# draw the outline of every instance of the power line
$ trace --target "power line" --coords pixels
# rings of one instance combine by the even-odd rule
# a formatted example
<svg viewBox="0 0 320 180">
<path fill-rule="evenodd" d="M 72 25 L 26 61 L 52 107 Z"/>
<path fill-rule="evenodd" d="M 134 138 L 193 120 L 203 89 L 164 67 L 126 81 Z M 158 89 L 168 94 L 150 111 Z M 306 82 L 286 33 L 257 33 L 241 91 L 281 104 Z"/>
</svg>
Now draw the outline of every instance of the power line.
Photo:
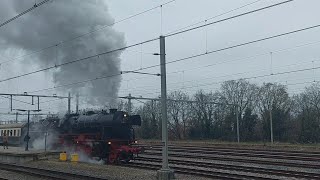
<svg viewBox="0 0 320 180">
<path fill-rule="evenodd" d="M 0 64 L 2 64 L 10 62 L 27 56 L 39 53 L 57 46 L 65 43 L 73 41 L 80 38 L 88 35 L 102 30 L 108 27 L 110 27 L 121 22 L 128 20 L 140 15 L 144 14 L 160 7 L 176 1 L 177 0 L 172 0 L 159 5 L 155 6 L 146 10 L 140 12 L 129 16 L 125 18 L 119 20 L 107 25 L 101 27 L 90 31 L 86 33 L 82 34 L 72 38 L 68 39 L 62 41 L 46 47 L 38 50 L 36 50 L 25 55 L 5 61 L 1 62 Z M 50 0 L 46 0 L 48 1 Z"/>
<path fill-rule="evenodd" d="M 227 47 L 211 51 L 210 51 L 203 53 L 198 54 L 183 58 L 174 60 L 172 61 L 167 62 L 167 64 L 170 64 L 182 61 L 193 58 L 203 56 L 208 54 L 220 52 L 222 51 L 231 49 L 247 45 L 263 41 L 276 38 L 283 36 L 284 36 L 296 33 L 303 31 L 312 29 L 320 27 L 320 24 L 316 25 L 300 29 L 284 33 L 259 39 L 243 43 Z"/>
<path fill-rule="evenodd" d="M 56 68 L 67 65 L 72 64 L 78 62 L 84 61 L 92 58 L 97 57 L 108 54 L 116 52 L 137 46 L 154 41 L 159 39 L 160 38 L 155 38 L 153 39 L 152 39 L 141 42 L 134 44 L 119 48 L 108 51 L 93 55 L 78 59 L 70 61 L 56 65 L 48 67 L 34 71 L 27 73 L 12 77 L 6 79 L 0 80 L 0 82 L 4 82 L 10 80 L 22 77 L 37 73 L 45 71 Z"/>
<path fill-rule="evenodd" d="M 1 27 L 11 22 L 27 13 L 44 4 L 50 1 L 51 0 L 45 0 L 37 4 L 35 4 L 30 8 L 17 15 L 10 19 L 0 24 L 0 28 Z"/>
<path fill-rule="evenodd" d="M 198 29 L 207 26 L 215 24 L 226 21 L 232 19 L 236 18 L 253 13 L 267 9 L 277 6 L 282 5 L 293 1 L 295 0 L 288 0 L 279 3 L 273 4 L 272 5 L 257 9 L 240 14 L 233 16 L 220 20 L 202 25 L 191 28 L 184 30 L 180 31 L 165 35 L 167 37 L 174 36 L 183 33 Z"/>
<path fill-rule="evenodd" d="M 38 70 L 24 74 L 9 78 L 1 80 L 0 81 L 1 82 L 2 82 L 14 79 L 33 74 L 62 66 L 86 60 L 91 58 L 96 57 L 107 54 L 123 50 L 150 42 L 160 39 L 158 38 L 159 37 L 155 38 L 138 43 L 134 44 L 124 47 L 105 52 L 98 54 L 97 54 L 83 58 L 71 61 L 57 65 Z M 231 19 L 249 14 L 266 9 L 280 5 L 286 3 L 293 1 L 294 0 L 289 0 L 279 3 L 278 3 L 268 6 L 258 9 L 248 12 L 238 15 L 234 16 L 221 20 L 206 24 L 206 25 L 199 26 L 182 31 L 167 35 L 168 36 L 172 36 L 187 32 L 196 29 L 221 22 Z M 233 48 L 235 47 L 253 43 L 255 42 L 251 42 L 249 43 L 245 43 L 241 45 L 236 45 L 236 46 L 223 49 L 224 50 Z M 264 40 L 273 38 L 275 37 L 271 37 L 263 39 Z M 206 52 L 205 54 L 214 53 L 212 52 Z M 254 41 L 256 42 L 261 41 L 263 40 L 257 40 L 259 41 Z M 141 69 L 141 67 L 140 69 L 135 71 L 143 70 Z M 279 36 L 283 36 L 281 35 L 276 35 Z M 167 63 L 171 63 L 173 62 L 169 62 Z M 222 50 L 218 50 L 221 51 L 223 51 Z M 310 26 L 309 29 L 311 28 Z M 289 34 L 291 33 L 286 33 Z"/>
<path fill-rule="evenodd" d="M 243 46 L 263 41 L 280 37 L 288 35 L 315 28 L 320 27 L 320 25 L 315 25 L 310 27 L 302 28 L 297 30 L 291 31 L 284 33 L 255 40 L 227 47 L 198 54 L 178 59 L 170 61 L 169 61 L 165 64 L 170 64 L 198 57 L 206 55 L 223 51 Z M 62 87 L 67 86 L 84 83 L 97 80 L 102 79 L 108 78 L 116 76 L 121 75 L 121 71 L 119 73 L 111 75 L 97 77 L 97 78 L 90 79 L 67 84 L 58 86 L 55 86 L 51 88 L 48 88 L 35 91 L 30 91 L 32 92 L 36 92 L 53 89 Z M 157 65 L 153 65 L 140 68 L 135 70 L 130 70 L 133 71 L 139 71 L 148 69 L 160 66 L 158 63 Z M 18 76 L 10 78 L 4 80 L 0 80 L 0 82 L 6 81 L 12 79 L 18 78 Z M 148 40 L 148 42 L 156 40 L 157 39 L 151 39 L 153 40 Z M 19 75 L 22 76 L 28 75 L 31 73 L 28 73 L 24 75 Z M 135 46 L 140 44 L 136 43 L 138 44 L 136 44 L 130 46 Z M 33 71 L 32 74 L 37 72 L 38 71 Z"/>
<path fill-rule="evenodd" d="M 254 79 L 266 77 L 276 76 L 279 75 L 295 73 L 300 72 L 308 71 L 316 69 L 320 69 L 320 66 L 317 67 L 307 68 L 295 70 L 279 72 L 277 73 L 269 74 L 259 75 L 247 77 L 241 78 L 237 78 L 240 79 L 245 80 Z M 185 89 L 191 88 L 193 87 L 206 86 L 214 84 L 219 84 L 224 82 L 226 81 L 221 81 L 217 82 L 209 83 L 193 86 L 185 87 Z"/>
<path fill-rule="evenodd" d="M 211 64 L 206 65 L 188 69 L 184 69 L 171 72 L 168 72 L 167 75 L 171 75 L 174 74 L 181 72 L 190 71 L 197 69 L 211 67 L 217 65 L 223 64 L 231 62 L 240 61 L 247 59 L 251 59 L 257 57 L 265 55 L 269 55 L 269 52 L 271 51 L 269 51 L 265 53 L 260 53 L 246 57 L 232 60 L 218 62 Z M 281 53 L 285 51 L 293 50 L 299 48 L 305 47 L 311 45 L 318 44 L 320 41 L 312 41 L 314 42 L 310 42 L 297 45 L 292 47 L 284 48 L 276 50 L 272 50 L 273 53 Z M 212 78 L 204 78 L 207 79 L 214 79 L 218 78 L 223 77 L 238 75 L 246 73 L 250 73 L 248 72 L 240 72 L 242 73 L 238 73 L 220 76 Z M 143 79 L 141 78 L 132 78 L 128 80 L 125 81 L 129 81 Z M 302 63 L 296 64 L 296 63 L 294 64 L 290 64 L 285 66 L 281 66 L 281 67 L 285 67 L 289 66 L 298 65 Z M 173 82 L 171 83 L 167 83 L 170 84 L 176 84 L 179 82 Z M 184 83 L 187 82 L 194 82 L 191 80 L 189 81 L 184 81 Z M 143 90 L 147 90 L 144 88 L 147 86 L 142 86 Z M 140 89 L 139 87 L 137 88 L 136 87 L 133 89 Z M 151 85 L 147 87 L 153 87 Z M 268 69 L 264 69 L 262 70 L 266 70 Z M 306 62 L 305 62 L 303 63 L 308 63 Z M 149 76 L 147 77 L 152 77 L 150 76 Z M 147 78 L 145 77 L 144 77 L 142 78 Z"/>
<path fill-rule="evenodd" d="M 19 102 L 30 105 L 34 105 L 34 104 L 24 101 L 19 100 L 13 98 L 11 99 L 18 102 Z M 3 98 L 10 99 L 12 98 L 7 97 L 0 96 L 0 98 Z"/>
<path fill-rule="evenodd" d="M 261 1 L 263 0 L 257 0 L 255 1 L 254 1 L 250 3 L 243 5 L 234 9 L 232 9 L 228 11 L 222 13 L 206 19 L 201 21 L 199 21 L 195 23 L 188 25 L 182 28 L 177 29 L 167 34 L 171 34 L 178 31 L 191 27 L 195 25 L 197 25 L 201 23 L 204 23 L 209 20 L 219 17 L 224 15 L 235 11 L 251 5 Z"/>
<path fill-rule="evenodd" d="M 320 67 L 320 66 L 318 67 L 306 68 L 302 69 L 287 71 L 271 74 L 267 74 L 259 76 L 248 77 L 240 78 L 241 79 L 249 79 L 265 77 L 269 76 L 286 74 L 298 72 L 314 70 L 315 69 L 319 69 Z M 191 87 L 205 86 L 215 84 L 219 84 L 224 82 L 228 80 L 222 80 L 224 81 L 220 81 L 212 83 L 204 83 L 206 84 L 188 86 L 181 87 L 175 88 L 178 89 L 182 89 Z M 207 78 L 204 79 L 214 79 L 224 77 L 239 75 L 248 73 L 257 72 L 257 71 L 251 71 L 247 72 L 242 72 L 231 74 L 220 76 L 213 77 Z M 154 88 L 146 89 L 146 86 L 142 86 L 144 87 L 134 88 L 130 89 L 133 90 L 139 90 L 137 91 L 146 90 L 156 90 L 159 88 Z M 291 64 L 284 66 L 280 66 L 283 67 L 287 67 L 295 65 L 300 65 L 303 63 L 299 64 L 295 63 L 296 64 Z M 257 70 L 260 71 L 264 71 L 268 70 L 267 68 L 265 69 Z M 172 84 L 176 84 L 180 82 L 172 82 L 174 83 L 169 83 Z M 191 81 L 186 81 L 189 82 L 193 82 Z M 144 89 L 141 89 L 142 88 Z"/>
</svg>

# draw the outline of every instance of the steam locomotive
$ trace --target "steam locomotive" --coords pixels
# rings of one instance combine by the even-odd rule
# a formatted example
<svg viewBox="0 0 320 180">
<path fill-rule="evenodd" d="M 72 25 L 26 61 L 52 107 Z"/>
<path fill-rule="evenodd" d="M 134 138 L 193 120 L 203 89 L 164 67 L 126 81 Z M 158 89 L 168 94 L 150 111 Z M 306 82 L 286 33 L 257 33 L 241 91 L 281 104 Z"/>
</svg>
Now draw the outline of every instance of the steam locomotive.
<svg viewBox="0 0 320 180">
<path fill-rule="evenodd" d="M 39 121 L 38 123 L 31 123 L 29 132 L 30 144 L 38 138 L 44 136 L 44 132 L 50 132 L 50 134 L 55 134 L 55 140 L 52 147 L 66 151 L 73 152 L 84 152 L 90 157 L 99 160 L 103 160 L 107 163 L 113 163 L 128 162 L 134 159 L 134 157 L 143 152 L 143 148 L 132 146 L 137 143 L 133 126 L 141 126 L 141 117 L 138 115 L 130 115 L 126 112 L 122 111 L 118 111 L 115 109 L 110 109 L 110 111 L 89 111 L 81 113 L 67 114 L 62 118 L 52 116 Z M 26 123 L 21 128 L 19 143 L 23 142 L 22 138 L 26 139 Z"/>
<path fill-rule="evenodd" d="M 141 126 L 141 117 L 138 115 L 129 115 L 128 113 L 114 109 L 110 109 L 109 114 L 105 111 L 98 112 L 89 111 L 82 114 L 68 114 L 59 124 L 59 144 L 65 147 L 72 147 L 85 152 L 89 156 L 104 160 L 110 163 L 116 163 L 122 161 L 128 162 L 134 158 L 134 155 L 137 155 L 142 152 L 142 148 L 131 146 L 138 141 L 136 141 L 133 126 Z"/>
</svg>

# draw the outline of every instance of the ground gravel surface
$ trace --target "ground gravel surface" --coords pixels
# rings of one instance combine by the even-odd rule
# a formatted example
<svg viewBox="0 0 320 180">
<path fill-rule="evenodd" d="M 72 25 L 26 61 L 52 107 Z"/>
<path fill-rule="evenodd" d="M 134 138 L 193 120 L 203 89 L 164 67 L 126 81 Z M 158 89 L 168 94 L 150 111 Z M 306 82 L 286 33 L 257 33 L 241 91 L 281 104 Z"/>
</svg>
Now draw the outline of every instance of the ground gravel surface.
<svg viewBox="0 0 320 180">
<path fill-rule="evenodd" d="M 13 172 L 8 171 L 0 170 L 0 178 L 11 180 L 43 180 L 41 179 L 36 177 L 23 174 L 21 174 Z"/>
<path fill-rule="evenodd" d="M 97 177 L 101 177 L 112 180 L 150 180 L 156 180 L 156 171 L 139 169 L 120 166 L 107 165 L 95 164 L 85 163 L 81 163 L 61 162 L 57 160 L 49 160 L 47 161 L 37 161 L 29 163 L 28 166 L 36 167 L 55 170 L 59 171 L 68 172 L 93 176 Z M 175 177 L 179 180 L 208 180 L 208 178 L 195 177 L 193 176 L 176 174 Z"/>
</svg>

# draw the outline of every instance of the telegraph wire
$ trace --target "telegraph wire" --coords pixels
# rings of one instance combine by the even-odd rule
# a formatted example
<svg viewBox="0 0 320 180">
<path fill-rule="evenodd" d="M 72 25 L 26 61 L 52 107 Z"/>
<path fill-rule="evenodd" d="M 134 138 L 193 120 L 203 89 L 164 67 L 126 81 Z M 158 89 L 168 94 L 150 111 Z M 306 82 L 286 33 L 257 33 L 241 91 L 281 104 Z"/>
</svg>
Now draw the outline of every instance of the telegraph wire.
<svg viewBox="0 0 320 180">
<path fill-rule="evenodd" d="M 202 25 L 187 29 L 165 35 L 167 37 L 174 36 L 179 34 L 184 33 L 195 30 L 201 28 L 211 25 L 226 21 L 232 19 L 236 18 L 253 13 L 267 9 L 277 6 L 282 5 L 293 1 L 295 0 L 288 0 L 278 3 L 274 4 L 264 7 L 250 11 L 233 16 L 223 19 Z"/>
<path fill-rule="evenodd" d="M 64 40 L 60 42 L 38 50 L 36 50 L 25 55 L 14 58 L 6 61 L 0 62 L 0 64 L 4 64 L 21 58 L 31 55 L 39 53 L 57 46 L 65 43 L 70 42 L 85 36 L 102 30 L 108 27 L 110 27 L 121 22 L 125 21 L 140 15 L 144 14 L 160 7 L 163 5 L 166 5 L 175 1 L 177 0 L 172 0 L 170 1 L 169 1 L 160 5 L 155 6 L 151 8 L 140 12 L 127 17 L 114 22 L 108 25 L 103 26 L 99 28 L 95 29 L 83 34 L 77 36 L 69 39 Z M 49 1 L 51 0 L 46 0 Z"/>
<path fill-rule="evenodd" d="M 36 2 L 31 8 L 30 8 L 17 15 L 10 19 L 0 24 L 0 28 L 9 23 L 20 17 L 29 12 L 42 5 L 50 1 L 51 0 L 45 0 L 37 4 Z"/>
</svg>

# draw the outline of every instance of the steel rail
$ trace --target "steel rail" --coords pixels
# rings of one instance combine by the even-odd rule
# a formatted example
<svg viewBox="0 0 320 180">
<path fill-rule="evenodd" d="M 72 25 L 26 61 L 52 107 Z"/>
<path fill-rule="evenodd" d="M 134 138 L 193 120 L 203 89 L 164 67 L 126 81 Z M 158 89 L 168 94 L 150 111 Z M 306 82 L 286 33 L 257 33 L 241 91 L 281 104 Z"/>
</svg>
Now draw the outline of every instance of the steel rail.
<svg viewBox="0 0 320 180">
<path fill-rule="evenodd" d="M 0 165 L 0 169 L 3 170 L 8 171 L 25 174 L 28 174 L 32 176 L 44 178 L 49 178 L 59 180 L 72 180 L 76 179 L 91 180 L 106 180 L 106 178 L 95 177 L 91 176 L 65 172 L 47 169 L 31 167 L 22 165 L 6 163 L 2 163 L 1 161 Z"/>
<path fill-rule="evenodd" d="M 203 162 L 187 160 L 183 160 L 169 159 L 170 164 L 181 165 L 185 165 L 195 167 L 204 167 L 208 168 L 221 169 L 235 171 L 239 171 L 252 173 L 265 174 L 272 175 L 289 177 L 315 179 L 320 179 L 320 174 L 318 173 L 304 172 L 288 170 L 276 169 L 274 169 L 259 167 L 237 165 L 225 164 L 209 162 Z M 134 160 L 142 161 L 157 162 L 161 162 L 161 158 L 149 157 L 139 157 Z"/>
<path fill-rule="evenodd" d="M 232 173 L 220 172 L 216 172 L 208 170 L 199 169 L 182 167 L 172 167 L 170 168 L 174 169 L 175 173 L 186 174 L 195 176 L 208 177 L 206 178 L 221 179 L 235 180 L 244 179 L 255 179 L 260 180 L 258 179 L 265 180 L 269 180 L 274 178 L 270 178 L 261 176 L 248 175 Z M 143 169 L 154 170 L 159 170 L 160 167 L 161 169 L 161 165 L 159 164 L 154 164 L 137 162 L 133 162 L 124 166 Z"/>
</svg>

